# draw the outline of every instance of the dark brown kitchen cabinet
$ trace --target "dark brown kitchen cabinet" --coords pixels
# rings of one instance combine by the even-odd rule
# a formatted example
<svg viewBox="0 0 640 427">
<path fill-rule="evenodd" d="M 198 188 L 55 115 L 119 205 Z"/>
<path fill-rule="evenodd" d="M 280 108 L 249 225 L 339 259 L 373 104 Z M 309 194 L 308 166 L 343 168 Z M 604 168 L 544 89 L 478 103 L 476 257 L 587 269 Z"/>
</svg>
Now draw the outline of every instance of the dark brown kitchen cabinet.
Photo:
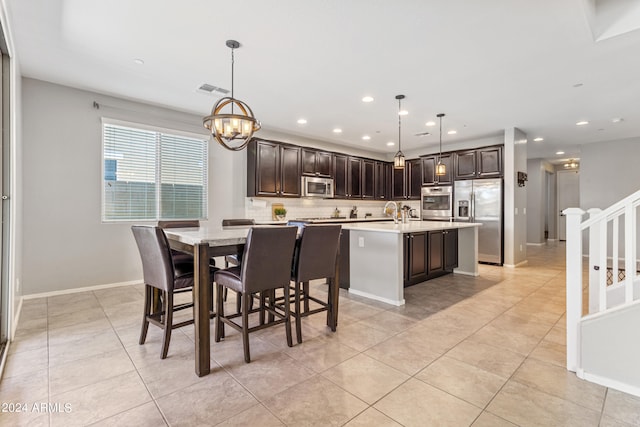
<svg viewBox="0 0 640 427">
<path fill-rule="evenodd" d="M 347 198 L 348 196 L 347 185 L 348 187 L 348 156 L 337 154 L 333 154 L 333 165 L 334 187 L 334 198 Z"/>
<path fill-rule="evenodd" d="M 491 146 L 473 150 L 460 151 L 455 153 L 454 170 L 455 179 L 468 179 L 490 177 L 497 177 L 502 176 L 502 146 Z"/>
<path fill-rule="evenodd" d="M 477 150 L 478 174 L 479 177 L 495 177 L 502 176 L 503 172 L 502 167 L 503 164 L 502 159 L 502 146 L 494 146 L 480 149 Z"/>
<path fill-rule="evenodd" d="M 422 158 L 423 176 L 422 184 L 427 186 L 440 184 L 451 185 L 453 173 L 452 170 L 452 159 L 451 154 L 442 154 L 441 161 L 445 167 L 446 173 L 442 176 L 436 176 L 436 166 L 440 157 L 439 155 L 435 155 L 424 157 Z"/>
<path fill-rule="evenodd" d="M 428 233 L 428 263 L 427 272 L 428 274 L 440 272 L 444 271 L 444 236 L 443 231 L 432 231 Z"/>
<path fill-rule="evenodd" d="M 348 173 L 347 194 L 349 198 L 362 198 L 362 181 L 363 159 L 355 157 L 348 157 Z"/>
<path fill-rule="evenodd" d="M 248 146 L 247 161 L 247 196 L 296 197 L 301 197 L 300 164 L 300 147 L 278 143 L 270 141 L 254 139 Z"/>
<path fill-rule="evenodd" d="M 375 196 L 375 170 L 376 162 L 372 160 L 364 159 L 362 162 L 362 199 L 373 199 Z"/>
<path fill-rule="evenodd" d="M 302 148 L 301 151 L 302 175 L 307 175 L 327 177 L 333 177 L 332 159 L 333 157 L 332 153 L 306 148 Z"/>
<path fill-rule="evenodd" d="M 453 271 L 453 269 L 458 267 L 458 229 L 452 229 L 443 231 L 444 235 L 444 248 L 443 250 L 444 260 L 443 262 L 445 271 Z"/>
<path fill-rule="evenodd" d="M 389 198 L 389 185 L 391 178 L 391 171 L 392 165 L 389 163 L 376 161 L 374 167 L 374 198 L 379 200 L 383 200 Z"/>
<path fill-rule="evenodd" d="M 456 228 L 451 230 L 444 230 L 410 233 L 404 234 L 404 286 L 410 286 L 451 272 L 458 264 L 458 236 Z"/>
<path fill-rule="evenodd" d="M 392 180 L 392 198 L 395 200 L 419 200 L 421 196 L 422 176 L 422 160 L 419 159 L 406 160 L 404 169 L 393 169 Z"/>
<path fill-rule="evenodd" d="M 425 280 L 427 273 L 427 232 L 419 232 L 415 233 L 408 233 L 404 235 L 405 245 L 405 276 L 405 285 L 417 283 Z"/>
</svg>

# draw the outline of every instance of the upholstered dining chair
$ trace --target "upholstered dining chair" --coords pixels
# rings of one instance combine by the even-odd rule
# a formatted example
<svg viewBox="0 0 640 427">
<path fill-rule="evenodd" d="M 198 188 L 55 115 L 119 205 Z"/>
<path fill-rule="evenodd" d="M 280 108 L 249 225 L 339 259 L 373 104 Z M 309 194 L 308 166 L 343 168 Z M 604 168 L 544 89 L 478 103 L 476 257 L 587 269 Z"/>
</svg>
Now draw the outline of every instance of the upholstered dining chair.
<svg viewBox="0 0 640 427">
<path fill-rule="evenodd" d="M 196 228 L 200 227 L 200 220 L 162 220 L 157 222 L 157 226 L 163 229 L 178 228 L 188 228 L 192 227 Z M 193 255 L 185 253 L 172 249 L 171 250 L 172 256 L 175 263 L 193 262 Z M 215 261 L 211 260 L 210 264 L 215 266 Z"/>
<path fill-rule="evenodd" d="M 341 225 L 314 225 L 308 224 L 301 228 L 302 232 L 295 250 L 291 278 L 294 283 L 292 287 L 294 298 L 294 310 L 290 313 L 296 320 L 296 336 L 298 344 L 302 342 L 302 331 L 301 324 L 302 318 L 320 312 L 327 311 L 327 319 L 333 312 L 331 305 L 332 297 L 332 287 L 328 286 L 328 299 L 324 301 L 310 294 L 309 280 L 321 279 L 334 280 L 339 252 L 339 246 L 341 230 Z M 309 301 L 315 302 L 321 307 L 311 310 Z M 300 307 L 302 302 L 305 308 Z"/>
<path fill-rule="evenodd" d="M 142 262 L 145 287 L 145 296 L 143 320 L 139 343 L 141 345 L 145 344 L 149 323 L 156 325 L 164 330 L 161 352 L 161 359 L 165 359 L 167 356 L 172 330 L 184 326 L 194 323 L 193 318 L 173 325 L 174 312 L 194 307 L 192 302 L 178 304 L 174 305 L 174 294 L 185 292 L 191 292 L 194 281 L 194 268 L 192 262 L 176 263 L 172 256 L 168 241 L 162 229 L 156 226 L 137 226 L 133 225 L 132 231 L 138 247 Z M 154 290 L 159 291 L 161 305 L 154 303 Z M 210 267 L 211 279 L 218 269 Z M 210 317 L 214 317 L 212 304 L 210 301 Z"/>
<path fill-rule="evenodd" d="M 277 227 L 252 227 L 249 231 L 246 242 L 241 265 L 217 271 L 214 276 L 217 290 L 216 307 L 217 314 L 216 321 L 215 341 L 219 342 L 224 335 L 224 324 L 228 325 L 242 333 L 245 363 L 250 363 L 249 333 L 270 326 L 284 323 L 288 347 L 292 347 L 291 323 L 289 309 L 289 305 L 285 305 L 283 313 L 274 309 L 272 302 L 265 303 L 266 294 L 273 298 L 276 289 L 281 288 L 286 296 L 289 292 L 291 265 L 296 239 L 297 227 L 279 226 Z M 242 295 L 241 313 L 225 315 L 222 294 L 223 288 L 228 288 Z M 274 316 L 274 321 L 266 323 L 261 322 L 257 326 L 249 327 L 249 316 L 250 312 L 262 311 L 263 315 L 265 310 Z M 250 301 L 255 295 L 259 295 L 260 307 L 255 309 L 250 309 Z M 236 323 L 233 319 L 241 316 L 241 324 Z"/>
<path fill-rule="evenodd" d="M 251 226 L 255 225 L 255 219 L 222 219 L 222 227 L 234 227 Z M 241 264 L 242 258 L 242 253 L 238 254 L 230 254 L 225 256 L 225 268 L 229 268 L 231 266 L 236 266 Z M 241 309 L 241 296 L 242 295 L 238 294 L 237 301 L 237 313 L 239 313 Z M 226 287 L 224 290 L 224 301 L 227 301 L 228 290 Z"/>
</svg>

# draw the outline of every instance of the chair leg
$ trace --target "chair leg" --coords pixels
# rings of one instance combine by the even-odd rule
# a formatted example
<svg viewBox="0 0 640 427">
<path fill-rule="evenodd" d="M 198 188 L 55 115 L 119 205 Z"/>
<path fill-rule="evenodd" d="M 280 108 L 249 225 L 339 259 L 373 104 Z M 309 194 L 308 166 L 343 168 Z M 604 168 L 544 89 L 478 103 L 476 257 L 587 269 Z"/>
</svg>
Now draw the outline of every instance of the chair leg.
<svg viewBox="0 0 640 427">
<path fill-rule="evenodd" d="M 307 282 L 309 281 L 303 282 L 303 292 L 304 308 L 304 312 L 307 313 L 310 311 L 309 300 L 309 282 Z"/>
<path fill-rule="evenodd" d="M 300 308 L 300 294 L 299 283 L 295 281 L 294 294 L 294 300 L 295 302 L 294 307 L 295 311 L 294 316 L 296 320 L 296 336 L 298 344 L 302 343 L 302 335 L 301 326 L 302 318 Z"/>
<path fill-rule="evenodd" d="M 244 353 L 244 358 L 246 363 L 250 363 L 249 333 L 248 331 L 249 327 L 249 304 L 252 297 L 249 292 L 242 292 L 242 333 Z"/>
<path fill-rule="evenodd" d="M 285 326 L 287 342 L 288 347 L 293 347 L 291 327 L 290 307 L 290 303 L 289 284 L 288 284 L 283 287 L 283 291 L 285 299 L 284 309 L 285 321 Z"/>
<path fill-rule="evenodd" d="M 151 313 L 152 299 L 152 287 L 148 285 L 145 285 L 145 297 L 143 313 L 143 321 L 139 340 L 139 344 L 142 345 L 145 343 L 149 325 L 148 317 Z"/>
<path fill-rule="evenodd" d="M 328 287 L 327 312 L 327 326 L 331 326 L 333 323 L 332 321 L 334 313 L 333 310 L 333 303 L 332 305 L 333 297 L 333 278 L 327 280 Z M 333 332 L 335 332 L 335 328 L 332 328 Z"/>
<path fill-rule="evenodd" d="M 237 292 L 236 295 L 236 314 L 240 314 L 241 313 L 242 299 L 242 294 L 241 292 Z"/>
<path fill-rule="evenodd" d="M 173 294 L 169 292 L 163 292 L 164 296 L 164 309 L 165 313 L 164 320 L 164 332 L 162 349 L 161 354 L 161 359 L 165 359 L 167 356 L 171 335 L 172 330 L 173 310 Z"/>
<path fill-rule="evenodd" d="M 215 342 L 219 342 L 224 335 L 224 324 L 221 320 L 224 315 L 224 309 L 223 298 L 221 298 L 221 293 L 223 289 L 222 285 L 215 284 L 216 288 L 216 300 L 217 308 L 216 310 L 217 314 L 215 322 Z"/>
<path fill-rule="evenodd" d="M 260 302 L 259 313 L 259 321 L 260 325 L 264 325 L 265 323 L 265 311 L 266 295 L 266 291 L 261 291 L 259 297 Z"/>
</svg>

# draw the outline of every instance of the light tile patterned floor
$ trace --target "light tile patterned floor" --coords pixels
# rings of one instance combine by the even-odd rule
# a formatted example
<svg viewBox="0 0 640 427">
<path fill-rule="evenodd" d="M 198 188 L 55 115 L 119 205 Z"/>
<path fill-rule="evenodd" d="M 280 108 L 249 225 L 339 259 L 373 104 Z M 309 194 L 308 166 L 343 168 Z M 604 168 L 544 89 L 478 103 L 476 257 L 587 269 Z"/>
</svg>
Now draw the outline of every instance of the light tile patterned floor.
<svg viewBox="0 0 640 427">
<path fill-rule="evenodd" d="M 288 349 L 282 325 L 251 334 L 252 364 L 244 364 L 240 336 L 228 328 L 226 341 L 212 344 L 212 374 L 199 379 L 194 373 L 194 347 L 192 326 L 174 331 L 168 358 L 160 361 L 160 330 L 151 326 L 147 344 L 137 345 L 142 307 L 142 287 L 134 286 L 25 301 L 19 327 L 0 386 L 1 403 L 27 403 L 27 413 L 0 413 L 0 425 L 66 426 L 83 425 L 123 426 L 192 425 L 329 426 L 422 426 L 431 425 L 472 426 L 631 426 L 640 424 L 640 399 L 581 380 L 564 368 L 566 349 L 565 337 L 564 244 L 528 248 L 529 265 L 515 269 L 481 265 L 479 278 L 450 275 L 406 289 L 406 306 L 393 307 L 344 293 L 341 297 L 339 330 L 333 334 L 325 328 L 322 314 L 303 320 L 304 343 Z M 325 292 L 325 285 L 313 284 L 315 292 Z M 48 403 L 53 412 L 33 404 Z"/>
</svg>

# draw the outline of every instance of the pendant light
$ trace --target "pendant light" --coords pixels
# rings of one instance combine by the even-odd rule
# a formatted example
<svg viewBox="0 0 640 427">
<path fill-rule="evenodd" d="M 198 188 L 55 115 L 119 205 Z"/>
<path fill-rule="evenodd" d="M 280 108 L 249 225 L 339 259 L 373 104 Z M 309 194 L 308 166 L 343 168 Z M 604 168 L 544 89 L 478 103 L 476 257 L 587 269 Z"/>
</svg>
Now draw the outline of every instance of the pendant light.
<svg viewBox="0 0 640 427">
<path fill-rule="evenodd" d="M 219 99 L 213 107 L 210 115 L 203 118 L 203 124 L 205 128 L 209 129 L 212 135 L 220 145 L 229 150 L 236 151 L 244 149 L 250 141 L 254 133 L 261 128 L 259 121 L 255 118 L 251 109 L 246 103 L 234 98 L 234 50 L 240 47 L 240 42 L 233 40 L 227 40 L 225 45 L 231 49 L 231 96 Z M 223 113 L 222 110 L 227 106 L 230 112 Z M 236 107 L 240 112 L 233 112 Z"/>
<path fill-rule="evenodd" d="M 401 110 L 402 112 L 401 105 L 401 100 L 406 97 L 403 95 L 398 95 L 394 98 L 398 100 L 398 151 L 394 157 L 394 169 L 404 169 L 405 163 L 405 159 L 404 155 L 401 150 Z"/>
<path fill-rule="evenodd" d="M 446 175 L 446 165 L 442 163 L 442 119 L 445 115 L 444 113 L 440 113 L 436 115 L 440 120 L 440 132 L 439 153 L 438 162 L 436 166 L 436 170 L 435 172 L 436 176 L 442 176 Z"/>
</svg>

